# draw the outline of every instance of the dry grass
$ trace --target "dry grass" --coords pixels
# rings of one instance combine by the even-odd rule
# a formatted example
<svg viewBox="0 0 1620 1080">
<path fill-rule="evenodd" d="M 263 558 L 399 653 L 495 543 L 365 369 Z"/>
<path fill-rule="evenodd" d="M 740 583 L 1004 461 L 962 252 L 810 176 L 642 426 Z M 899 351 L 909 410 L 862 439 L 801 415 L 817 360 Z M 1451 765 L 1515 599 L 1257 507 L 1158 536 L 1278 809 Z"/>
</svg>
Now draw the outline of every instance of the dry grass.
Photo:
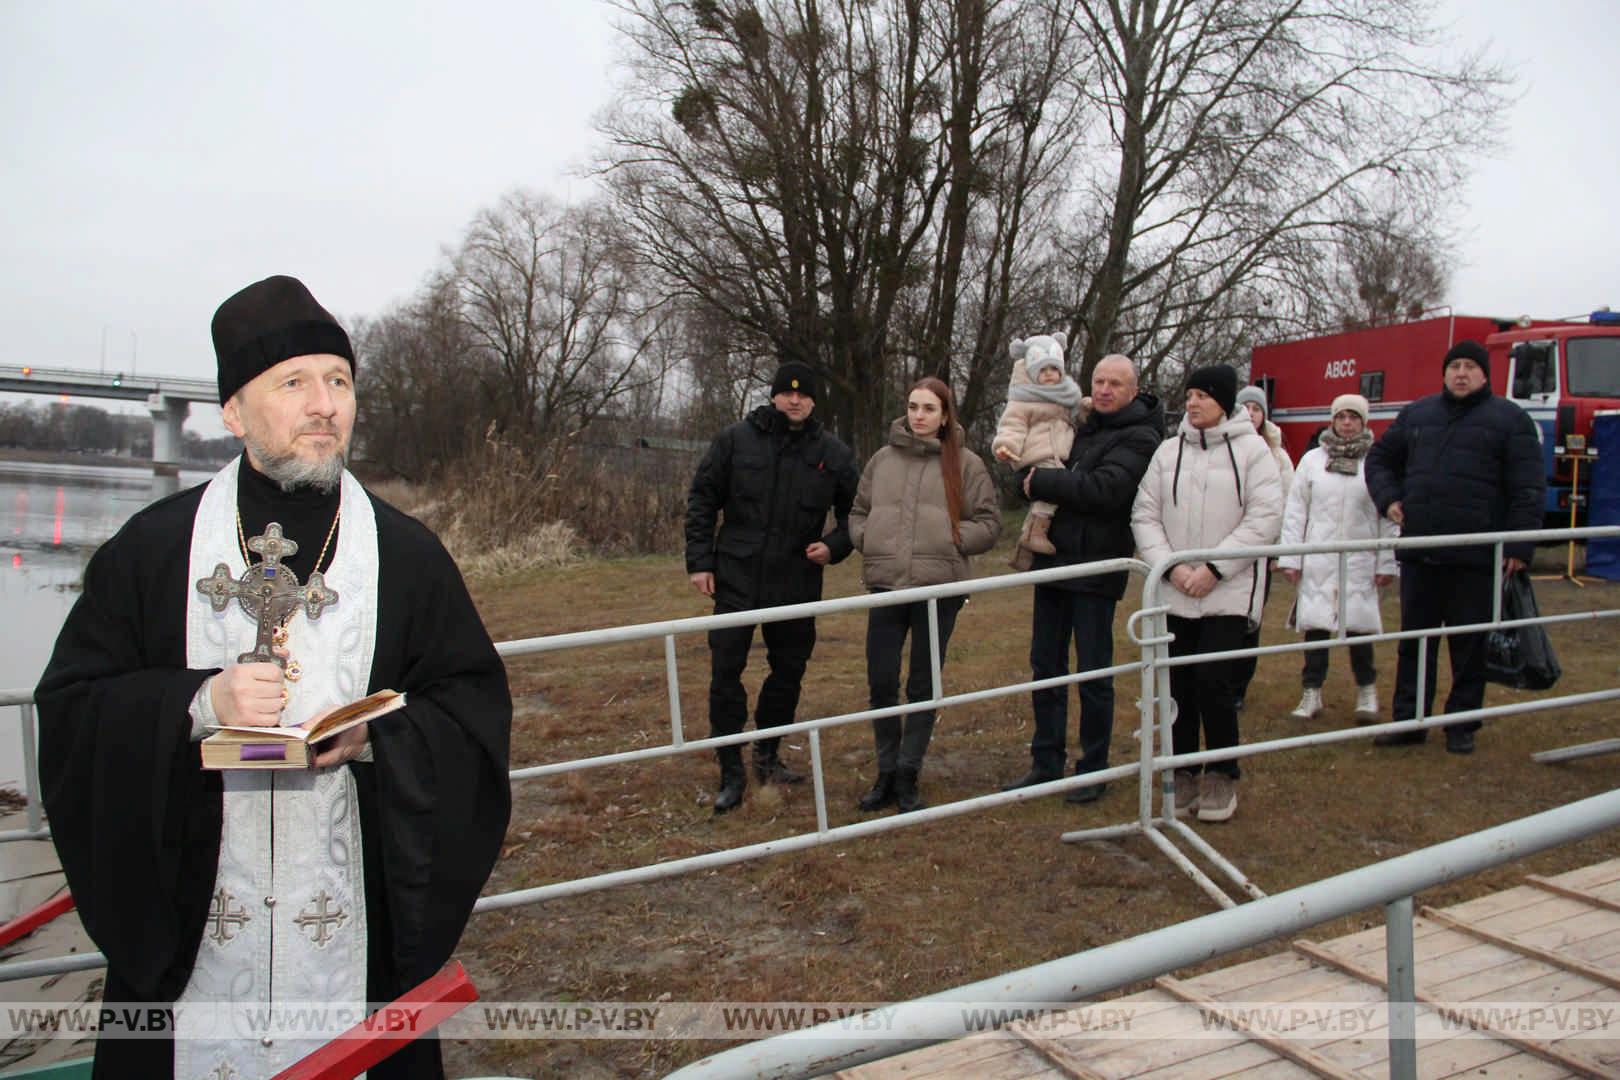
<svg viewBox="0 0 1620 1080">
<path fill-rule="evenodd" d="M 686 486 L 695 463 L 693 455 L 633 447 L 586 447 L 569 438 L 535 451 L 489 434 L 433 481 L 420 486 L 389 478 L 370 485 L 383 499 L 432 526 L 467 577 L 498 581 L 529 571 L 575 564 L 590 555 L 601 557 L 673 552 L 681 549 Z"/>
<path fill-rule="evenodd" d="M 1211 911 L 1210 901 L 1143 840 L 1064 846 L 1061 832 L 1131 819 L 1135 790 L 1117 784 L 1101 802 L 1079 809 L 1052 798 L 833 847 L 474 918 L 459 953 L 488 1001 L 876 1001 L 905 999 L 1135 935 Z M 1613 735 L 1612 710 L 1590 707 L 1487 724 L 1470 759 L 1444 754 L 1439 738 L 1417 749 L 1381 750 L 1361 742 L 1246 761 L 1239 812 L 1230 824 L 1197 828 L 1270 893 L 1606 790 L 1615 784 L 1620 758 L 1596 758 L 1553 768 L 1532 764 L 1529 752 Z M 508 846 L 487 891 L 504 891 L 810 831 L 816 820 L 810 786 L 750 791 L 742 809 L 717 820 L 707 806 L 716 771 L 708 756 L 688 755 L 656 763 L 518 783 Z M 661 644 L 654 641 L 517 662 L 511 673 L 520 708 L 512 745 L 515 766 L 559 760 L 669 740 Z M 497 640 L 707 613 L 675 559 L 648 557 L 532 571 L 474 588 Z M 954 710 L 942 718 L 923 775 L 924 794 L 935 802 L 984 793 L 1027 767 L 1028 700 L 1019 696 Z M 716 1049 L 712 1043 L 601 1041 L 466 1042 L 446 1047 L 453 1074 L 616 1077 L 654 1075 Z M 1027 678 L 1029 595 L 1010 590 L 973 600 L 959 621 L 945 677 L 952 692 Z M 865 707 L 864 619 L 848 616 L 821 620 L 800 714 L 808 718 Z M 1525 872 L 1556 872 L 1620 854 L 1620 836 L 1606 834 L 1435 890 L 1421 901 L 1442 905 L 1514 884 Z M 858 820 L 854 803 L 873 778 L 870 732 L 862 724 L 823 733 L 832 824 Z M 1619 632 L 1607 621 L 1553 629 L 1565 674 L 1559 693 L 1613 685 Z M 1301 730 L 1285 716 L 1299 696 L 1298 657 L 1263 660 L 1242 722 L 1249 741 Z M 706 729 L 707 652 L 700 637 L 678 641 L 683 715 L 694 734 Z M 1546 613 L 1620 605 L 1620 585 L 1604 583 L 1581 590 L 1561 581 L 1537 587 Z M 1335 655 L 1319 730 L 1349 722 L 1353 691 L 1345 656 Z M 1113 761 L 1133 761 L 1137 680 L 1120 680 Z M 1282 625 L 1293 591 L 1280 580 L 1268 608 L 1266 643 L 1296 640 Z M 828 596 L 858 592 L 858 558 L 830 573 Z M 1382 922 L 1372 910 L 1317 930 L 1322 938 Z M 1394 673 L 1393 647 L 1378 652 L 1385 708 Z M 1005 549 L 980 560 L 980 573 L 1004 573 Z M 791 762 L 806 765 L 808 750 L 800 737 L 786 749 Z M 749 674 L 752 694 L 765 660 L 757 644 Z M 1489 704 L 1528 697 L 1492 686 Z M 1118 657 L 1132 655 L 1120 629 Z"/>
</svg>

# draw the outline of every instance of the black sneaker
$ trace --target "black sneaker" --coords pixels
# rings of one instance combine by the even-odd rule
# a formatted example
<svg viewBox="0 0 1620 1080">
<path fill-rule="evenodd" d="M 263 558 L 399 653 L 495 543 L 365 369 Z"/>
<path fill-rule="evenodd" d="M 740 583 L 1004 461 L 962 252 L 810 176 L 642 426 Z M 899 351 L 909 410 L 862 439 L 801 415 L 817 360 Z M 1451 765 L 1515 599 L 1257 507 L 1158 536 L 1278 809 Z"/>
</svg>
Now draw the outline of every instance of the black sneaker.
<svg viewBox="0 0 1620 1080">
<path fill-rule="evenodd" d="M 1446 749 L 1449 753 L 1465 755 L 1475 752 L 1475 736 L 1473 730 L 1446 729 Z"/>
<path fill-rule="evenodd" d="M 1105 793 L 1107 788 L 1106 783 L 1098 783 L 1077 788 L 1066 793 L 1064 802 L 1071 804 L 1082 805 L 1093 803 L 1101 799 Z"/>
</svg>

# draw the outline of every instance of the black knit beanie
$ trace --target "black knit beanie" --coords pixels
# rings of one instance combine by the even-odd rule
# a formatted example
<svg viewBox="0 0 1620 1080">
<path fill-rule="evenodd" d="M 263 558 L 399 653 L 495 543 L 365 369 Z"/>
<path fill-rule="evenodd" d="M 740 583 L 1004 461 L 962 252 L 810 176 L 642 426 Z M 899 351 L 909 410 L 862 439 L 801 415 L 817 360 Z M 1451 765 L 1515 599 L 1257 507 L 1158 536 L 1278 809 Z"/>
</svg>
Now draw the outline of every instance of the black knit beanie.
<svg viewBox="0 0 1620 1080">
<path fill-rule="evenodd" d="M 1187 390 L 1198 389 L 1213 398 L 1221 407 L 1226 415 L 1230 416 L 1234 412 L 1237 389 L 1237 375 L 1235 369 L 1225 364 L 1217 364 L 1196 369 L 1189 378 L 1187 384 Z"/>
<path fill-rule="evenodd" d="M 1490 374 L 1489 358 L 1488 351 L 1478 342 L 1471 340 L 1464 340 L 1457 343 L 1446 353 L 1443 365 L 1443 372 L 1452 361 L 1458 359 L 1469 359 L 1476 363 L 1488 378 Z"/>
<path fill-rule="evenodd" d="M 213 317 L 211 331 L 217 359 L 219 400 L 222 405 L 244 385 L 278 363 L 297 356 L 332 354 L 348 359 L 352 372 L 356 364 L 348 335 L 297 278 L 279 275 L 256 282 L 233 295 L 221 304 Z"/>
<path fill-rule="evenodd" d="M 795 391 L 814 400 L 819 398 L 816 374 L 810 366 L 800 361 L 789 361 L 782 363 L 776 371 L 771 384 L 771 396 Z"/>
</svg>

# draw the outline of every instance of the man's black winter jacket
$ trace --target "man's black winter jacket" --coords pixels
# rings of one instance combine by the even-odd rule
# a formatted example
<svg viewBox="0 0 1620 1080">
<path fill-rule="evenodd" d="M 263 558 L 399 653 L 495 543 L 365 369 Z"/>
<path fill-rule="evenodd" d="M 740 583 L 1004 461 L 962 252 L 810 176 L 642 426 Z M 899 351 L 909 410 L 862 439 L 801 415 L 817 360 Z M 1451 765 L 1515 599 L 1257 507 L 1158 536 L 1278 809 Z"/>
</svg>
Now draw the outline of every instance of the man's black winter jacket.
<svg viewBox="0 0 1620 1080">
<path fill-rule="evenodd" d="M 1364 473 L 1369 492 L 1381 515 L 1398 500 L 1405 516 L 1400 535 L 1410 537 L 1541 528 L 1545 495 L 1545 466 L 1537 427 L 1519 405 L 1493 395 L 1488 385 L 1460 400 L 1445 392 L 1420 399 L 1406 406 L 1368 452 Z M 1489 567 L 1493 559 L 1491 546 L 1473 545 L 1398 551 L 1402 562 Z M 1530 561 L 1534 544 L 1505 544 L 1504 555 Z"/>
<path fill-rule="evenodd" d="M 847 520 L 859 480 L 852 451 L 812 418 L 795 432 L 775 406 L 763 405 L 720 433 L 703 458 L 690 485 L 685 523 L 687 573 L 714 572 L 716 611 L 733 611 L 818 600 L 821 596 L 823 569 L 805 557 L 805 547 L 818 540 L 826 543 L 836 564 L 852 552 Z M 835 527 L 824 533 L 828 509 L 834 511 Z"/>
<path fill-rule="evenodd" d="M 1078 430 L 1064 469 L 1034 469 L 1031 475 L 1030 497 L 1058 505 L 1048 534 L 1058 553 L 1054 556 L 1036 555 L 1033 568 L 1039 569 L 1130 556 L 1135 549 L 1130 513 L 1138 489 L 1155 451 L 1163 441 L 1164 414 L 1158 397 L 1142 392 L 1132 402 L 1111 415 L 1092 412 Z M 1127 573 L 1122 572 L 1063 581 L 1056 586 L 1119 600 L 1125 592 Z"/>
</svg>

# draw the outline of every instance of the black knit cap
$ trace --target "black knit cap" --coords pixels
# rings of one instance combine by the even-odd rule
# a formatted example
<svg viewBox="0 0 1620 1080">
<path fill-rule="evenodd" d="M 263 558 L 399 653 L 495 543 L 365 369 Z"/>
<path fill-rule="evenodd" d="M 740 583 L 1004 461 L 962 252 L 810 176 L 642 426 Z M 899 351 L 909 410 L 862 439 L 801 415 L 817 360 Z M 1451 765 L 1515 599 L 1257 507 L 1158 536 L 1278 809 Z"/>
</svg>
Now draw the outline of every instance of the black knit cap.
<svg viewBox="0 0 1620 1080">
<path fill-rule="evenodd" d="M 1187 390 L 1197 389 L 1207 394 L 1219 404 L 1226 415 L 1230 416 L 1234 410 L 1238 383 L 1237 374 L 1234 368 L 1225 364 L 1217 364 L 1196 369 L 1187 381 Z"/>
<path fill-rule="evenodd" d="M 819 398 L 816 374 L 810 366 L 800 361 L 789 360 L 782 363 L 776 371 L 771 384 L 771 396 L 796 390 L 801 394 L 814 400 Z"/>
<path fill-rule="evenodd" d="M 222 405 L 244 385 L 278 363 L 297 356 L 332 354 L 348 359 L 352 372 L 356 362 L 348 335 L 298 279 L 280 274 L 254 283 L 224 301 L 214 315 L 211 328 L 218 366 L 218 394 Z"/>
<path fill-rule="evenodd" d="M 1469 359 L 1476 363 L 1488 378 L 1490 371 L 1488 351 L 1478 342 L 1471 340 L 1464 340 L 1457 343 L 1446 353 L 1443 365 L 1443 372 L 1454 359 Z"/>
</svg>

